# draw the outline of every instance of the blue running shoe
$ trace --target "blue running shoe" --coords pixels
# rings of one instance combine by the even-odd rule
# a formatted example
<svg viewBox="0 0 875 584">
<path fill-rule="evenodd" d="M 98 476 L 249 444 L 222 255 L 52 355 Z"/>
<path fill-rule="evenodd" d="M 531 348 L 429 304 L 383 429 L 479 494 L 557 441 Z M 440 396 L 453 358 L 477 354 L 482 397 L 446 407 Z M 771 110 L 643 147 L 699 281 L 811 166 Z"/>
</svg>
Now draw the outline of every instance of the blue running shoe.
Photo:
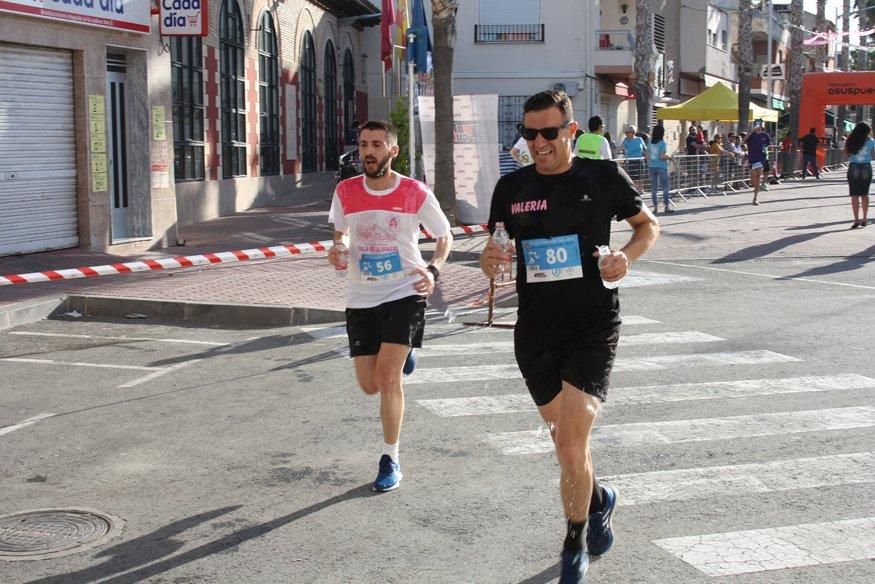
<svg viewBox="0 0 875 584">
<path fill-rule="evenodd" d="M 603 510 L 589 515 L 588 520 L 586 541 L 589 553 L 593 555 L 599 556 L 605 553 L 611 548 L 614 538 L 611 524 L 613 512 L 617 501 L 617 493 L 612 487 L 606 486 L 602 486 L 605 502 Z"/>
<path fill-rule="evenodd" d="M 399 483 L 403 476 L 400 471 L 400 467 L 397 463 L 393 462 L 390 456 L 383 454 L 379 463 L 379 471 L 376 479 L 373 485 L 373 490 L 377 492 L 384 492 L 392 490 L 398 487 Z"/>
<path fill-rule="evenodd" d="M 406 375 L 410 375 L 415 369 L 417 361 L 416 354 L 416 349 L 411 348 L 405 361 L 403 368 L 403 373 Z"/>
<path fill-rule="evenodd" d="M 559 584 L 586 584 L 586 574 L 589 564 L 589 557 L 586 550 L 563 550 L 561 556 L 561 571 Z"/>
</svg>

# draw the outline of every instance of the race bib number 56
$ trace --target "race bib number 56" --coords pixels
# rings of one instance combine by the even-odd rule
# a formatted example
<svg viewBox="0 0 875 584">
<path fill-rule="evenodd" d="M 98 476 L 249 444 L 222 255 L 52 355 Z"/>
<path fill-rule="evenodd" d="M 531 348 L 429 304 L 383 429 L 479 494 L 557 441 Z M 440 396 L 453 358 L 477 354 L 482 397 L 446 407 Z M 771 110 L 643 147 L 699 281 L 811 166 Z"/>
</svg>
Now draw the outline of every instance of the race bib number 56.
<svg viewBox="0 0 875 584">
<path fill-rule="evenodd" d="M 528 283 L 535 283 L 556 281 L 583 277 L 578 235 L 568 235 L 559 237 L 524 240 L 521 245 L 525 258 L 526 271 Z"/>
<path fill-rule="evenodd" d="M 361 275 L 361 281 L 365 283 L 373 283 L 399 279 L 404 277 L 402 270 L 400 255 L 397 251 L 392 252 L 380 253 L 363 253 L 359 263 Z"/>
</svg>

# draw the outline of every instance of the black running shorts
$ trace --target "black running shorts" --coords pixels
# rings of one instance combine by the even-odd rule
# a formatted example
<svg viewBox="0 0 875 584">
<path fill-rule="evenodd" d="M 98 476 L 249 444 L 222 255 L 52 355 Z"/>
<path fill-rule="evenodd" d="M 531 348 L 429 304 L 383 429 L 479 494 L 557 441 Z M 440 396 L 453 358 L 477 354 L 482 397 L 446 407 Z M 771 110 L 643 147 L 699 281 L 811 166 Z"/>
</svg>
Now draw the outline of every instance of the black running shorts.
<svg viewBox="0 0 875 584">
<path fill-rule="evenodd" d="M 345 312 L 347 325 L 347 331 L 351 356 L 377 355 L 383 342 L 401 344 L 416 348 L 421 348 L 424 329 L 426 297 L 414 295 L 397 300 L 384 303 L 375 307 L 358 309 L 347 308 Z"/>
<path fill-rule="evenodd" d="M 564 381 L 605 402 L 619 337 L 619 327 L 613 327 L 603 333 L 593 336 L 571 336 L 565 339 L 550 339 L 546 338 L 534 339 L 529 335 L 519 334 L 515 330 L 515 352 L 518 365 L 531 395 L 536 405 L 543 406 L 553 400 L 560 392 Z"/>
</svg>

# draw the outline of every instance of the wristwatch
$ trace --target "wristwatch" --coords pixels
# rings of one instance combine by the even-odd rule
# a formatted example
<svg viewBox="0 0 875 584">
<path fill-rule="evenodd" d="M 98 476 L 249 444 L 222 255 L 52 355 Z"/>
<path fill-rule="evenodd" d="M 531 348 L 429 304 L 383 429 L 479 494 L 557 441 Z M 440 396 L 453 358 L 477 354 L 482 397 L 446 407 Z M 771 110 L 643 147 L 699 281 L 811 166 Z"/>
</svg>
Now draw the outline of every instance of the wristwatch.
<svg viewBox="0 0 875 584">
<path fill-rule="evenodd" d="M 440 272 L 436 266 L 430 264 L 426 266 L 426 269 L 433 275 L 435 283 L 439 280 Z"/>
</svg>

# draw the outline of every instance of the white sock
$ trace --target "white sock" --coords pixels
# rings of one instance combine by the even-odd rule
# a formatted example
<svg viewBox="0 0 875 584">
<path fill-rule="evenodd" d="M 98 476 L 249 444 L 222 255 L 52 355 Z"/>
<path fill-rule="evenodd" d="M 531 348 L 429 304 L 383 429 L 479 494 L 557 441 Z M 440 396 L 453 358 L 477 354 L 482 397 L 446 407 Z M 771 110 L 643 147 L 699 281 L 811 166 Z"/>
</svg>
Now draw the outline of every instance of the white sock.
<svg viewBox="0 0 875 584">
<path fill-rule="evenodd" d="M 384 443 L 383 452 L 384 455 L 388 455 L 396 464 L 399 464 L 399 443 L 396 442 L 395 444 Z"/>
</svg>

